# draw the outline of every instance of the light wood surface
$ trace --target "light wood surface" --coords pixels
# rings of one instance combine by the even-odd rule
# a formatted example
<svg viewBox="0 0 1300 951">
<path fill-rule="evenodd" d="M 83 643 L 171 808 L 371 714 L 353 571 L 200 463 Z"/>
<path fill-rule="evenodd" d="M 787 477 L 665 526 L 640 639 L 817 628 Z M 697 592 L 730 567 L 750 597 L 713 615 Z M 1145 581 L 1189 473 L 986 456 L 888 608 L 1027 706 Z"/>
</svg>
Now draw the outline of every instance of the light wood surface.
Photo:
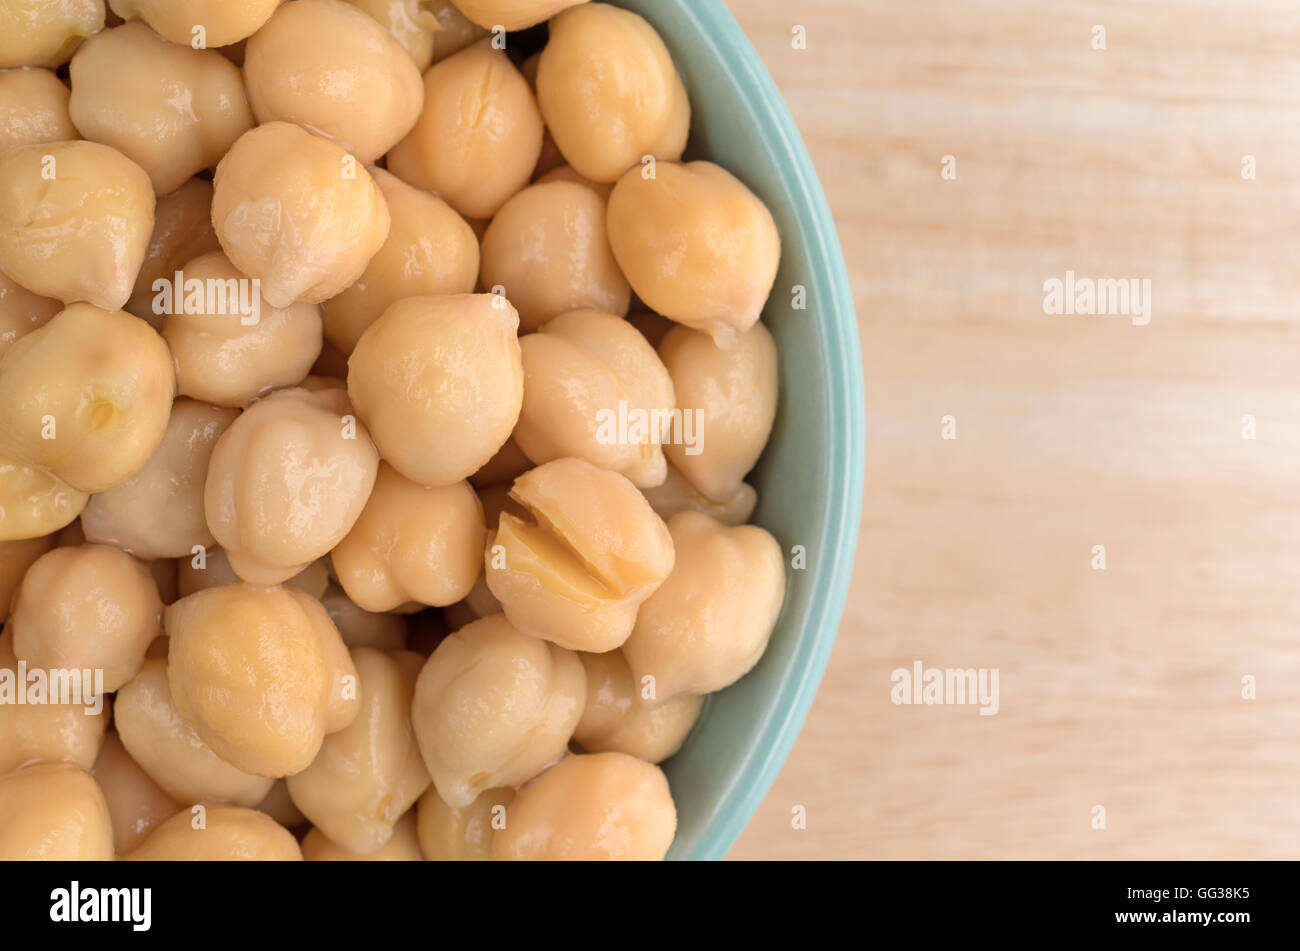
<svg viewBox="0 0 1300 951">
<path fill-rule="evenodd" d="M 845 619 L 818 700 L 780 777 L 731 853 L 731 858 L 1296 858 L 1300 853 L 1300 265 L 1300 7 L 1291 0 L 1052 0 L 727 0 L 783 91 L 824 182 L 852 275 L 868 387 L 868 469 L 862 535 Z M 919 660 L 928 666 L 998 668 L 1001 712 L 985 718 L 972 706 L 893 706 L 889 673 Z M 1042 282 L 1066 274 L 1152 281 L 1151 324 L 1115 317 L 1045 316 Z M 957 439 L 940 439 L 943 415 L 955 416 Z M 955 157 L 957 180 L 940 178 L 943 155 Z M 791 49 L 793 26 L 806 27 L 807 50 Z M 1106 27 L 1106 50 L 1092 49 L 1093 25 Z M 1258 698 L 1242 699 L 1242 677 L 1256 678 Z M 1107 568 L 1093 570 L 1093 545 L 1105 545 Z M 792 829 L 794 806 L 806 807 L 807 830 Z M 1106 808 L 1106 830 L 1091 828 L 1095 805 Z M 1245 155 L 1255 156 L 1257 179 L 1242 178 Z M 1258 438 L 1243 439 L 1243 416 L 1254 417 Z"/>
</svg>

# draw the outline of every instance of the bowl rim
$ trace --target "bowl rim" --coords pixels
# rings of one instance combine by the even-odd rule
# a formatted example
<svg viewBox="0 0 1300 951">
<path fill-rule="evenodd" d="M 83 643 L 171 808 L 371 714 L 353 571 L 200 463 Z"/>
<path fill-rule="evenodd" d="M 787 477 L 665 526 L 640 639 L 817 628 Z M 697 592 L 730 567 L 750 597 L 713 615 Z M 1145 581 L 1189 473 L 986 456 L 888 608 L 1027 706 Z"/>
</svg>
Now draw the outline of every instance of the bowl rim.
<svg viewBox="0 0 1300 951">
<path fill-rule="evenodd" d="M 720 0 L 678 2 L 678 7 L 717 61 L 735 77 L 743 91 L 742 104 L 757 125 L 773 134 L 772 151 L 787 177 L 797 228 L 814 266 L 808 276 L 810 298 L 826 302 L 820 337 L 828 420 L 826 474 L 820 488 L 826 491 L 825 535 L 821 550 L 830 563 L 814 575 L 807 619 L 771 703 L 763 713 L 752 752 L 719 797 L 707 830 L 683 858 L 695 860 L 720 860 L 735 842 L 772 786 L 806 718 L 827 666 L 843 612 L 857 548 L 865 479 L 866 407 L 860 345 L 850 282 L 832 214 L 806 146 L 775 83 L 741 27 Z"/>
</svg>

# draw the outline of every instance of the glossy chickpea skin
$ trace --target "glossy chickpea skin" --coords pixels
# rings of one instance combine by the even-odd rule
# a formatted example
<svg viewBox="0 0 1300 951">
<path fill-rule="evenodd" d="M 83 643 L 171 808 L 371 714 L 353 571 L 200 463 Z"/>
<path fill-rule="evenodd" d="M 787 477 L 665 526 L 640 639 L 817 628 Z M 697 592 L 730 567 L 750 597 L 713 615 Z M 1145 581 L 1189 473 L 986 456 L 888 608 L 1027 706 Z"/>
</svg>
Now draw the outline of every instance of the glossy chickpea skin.
<svg viewBox="0 0 1300 951">
<path fill-rule="evenodd" d="M 392 304 L 406 297 L 472 293 L 475 287 L 479 268 L 479 245 L 472 229 L 445 201 L 430 193 L 414 188 L 381 168 L 370 171 L 390 208 L 391 225 L 388 237 L 357 282 L 324 304 L 325 334 L 342 353 L 350 355 L 363 332 Z"/>
<path fill-rule="evenodd" d="M 587 677 L 587 700 L 583 716 L 574 732 L 574 741 L 588 753 L 609 752 L 625 753 L 652 763 L 661 762 L 678 751 L 700 715 L 705 699 L 702 695 L 680 694 L 661 704 L 652 705 L 654 683 L 636 683 L 621 650 L 601 654 L 580 654 Z"/>
<path fill-rule="evenodd" d="M 241 407 L 273 388 L 298 384 L 308 374 L 322 347 L 323 329 L 320 305 L 301 301 L 279 309 L 260 295 L 253 301 L 251 289 L 240 291 L 239 304 L 232 306 L 213 299 L 218 313 L 194 312 L 188 304 L 181 306 L 173 299 L 172 313 L 165 314 L 162 335 L 171 352 L 176 372 L 178 393 L 226 407 Z M 182 270 L 185 285 L 194 280 L 205 282 L 242 282 L 246 280 L 222 251 L 213 251 L 187 262 Z M 203 311 L 209 306 L 205 299 Z"/>
<path fill-rule="evenodd" d="M 144 262 L 141 266 L 131 296 L 124 309 L 148 321 L 155 330 L 162 330 L 165 309 L 154 284 L 161 279 L 174 283 L 176 273 L 185 263 L 209 252 L 221 250 L 212 226 L 211 215 L 213 187 L 211 182 L 201 178 L 192 178 L 171 194 L 158 199 L 155 210 L 155 223 Z"/>
<path fill-rule="evenodd" d="M 374 488 L 359 519 L 345 538 L 334 549 L 330 557 L 341 587 L 358 606 L 369 611 L 389 611 L 411 601 L 441 607 L 464 598 L 480 574 L 485 533 L 483 507 L 466 481 L 431 489 L 408 480 L 385 462 L 381 464 Z"/>
<path fill-rule="evenodd" d="M 253 116 L 245 100 L 240 69 L 215 50 L 195 49 L 166 41 L 142 23 L 134 22 L 101 32 L 83 44 L 70 63 L 72 90 L 69 106 L 71 118 L 84 138 L 116 148 L 148 173 L 158 196 L 172 193 L 196 173 L 215 164 L 244 132 L 253 126 Z"/>
<path fill-rule="evenodd" d="M 162 440 L 174 393 L 174 379 L 166 346 L 144 321 L 122 311 L 107 312 L 88 304 L 73 304 L 56 315 L 49 323 L 17 340 L 0 359 L 0 402 L 7 410 L 0 422 L 0 456 L 43 469 L 82 492 L 99 492 L 120 484 L 142 468 Z"/>
<path fill-rule="evenodd" d="M 142 19 L 155 31 L 173 43 L 190 45 L 198 40 L 196 28 L 202 27 L 203 45 L 209 48 L 229 46 L 249 37 L 263 25 L 284 0 L 109 0 L 110 9 L 124 19 Z"/>
<path fill-rule="evenodd" d="M 246 45 L 244 68 L 251 108 L 259 123 L 280 120 L 294 122 L 333 141 L 365 163 L 374 162 L 408 133 L 420 114 L 424 94 L 419 69 L 410 60 L 399 40 L 370 16 L 343 0 L 301 0 L 281 6 Z"/>
<path fill-rule="evenodd" d="M 726 525 L 739 525 L 748 522 L 757 504 L 757 492 L 750 484 L 743 483 L 732 493 L 717 502 L 705 496 L 670 463 L 665 481 L 658 486 L 641 490 L 658 515 L 665 520 L 682 511 L 696 511 L 711 516 Z"/>
<path fill-rule="evenodd" d="M 37 764 L 0 776 L 0 861 L 39 860 L 111 861 L 114 857 L 113 835 L 108 807 L 98 785 L 83 769 L 67 764 Z"/>
<path fill-rule="evenodd" d="M 184 597 L 197 591 L 232 583 L 241 580 L 230 564 L 226 553 L 220 547 L 193 553 L 189 559 L 179 559 L 177 567 L 177 592 L 179 597 Z M 330 584 L 328 559 L 323 558 L 310 563 L 283 583 L 297 587 L 317 598 L 323 598 Z"/>
<path fill-rule="evenodd" d="M 681 694 L 704 694 L 725 688 L 747 673 L 762 656 L 784 601 L 786 582 L 781 546 L 766 530 L 750 525 L 728 527 L 701 513 L 686 511 L 672 517 L 668 522 L 678 557 L 671 576 L 641 607 L 634 629 L 623 650 L 636 684 L 653 677 L 655 698 L 650 705 L 664 704 Z"/>
<path fill-rule="evenodd" d="M 512 805 L 506 828 L 495 835 L 492 848 L 496 859 L 527 860 L 661 860 L 666 854 L 676 832 L 676 811 L 666 778 L 659 767 L 622 753 L 611 752 L 568 756 L 521 790 Z"/>
<path fill-rule="evenodd" d="M 34 294 L 12 281 L 0 271 L 0 358 L 17 339 L 46 324 L 63 308 L 62 303 L 52 298 Z"/>
<path fill-rule="evenodd" d="M 506 827 L 508 807 L 515 797 L 515 789 L 508 787 L 500 787 L 484 791 L 468 806 L 458 808 L 449 806 L 439 797 L 437 790 L 431 787 L 419 800 L 417 829 L 420 849 L 425 859 L 433 861 L 483 861 L 492 859 L 492 842 L 495 832 Z"/>
<path fill-rule="evenodd" d="M 202 824 L 198 825 L 196 806 L 183 809 L 156 827 L 135 851 L 123 857 L 129 860 L 165 861 L 226 861 L 231 860 L 290 861 L 302 859 L 302 853 L 293 835 L 264 813 L 250 808 L 209 803 L 201 805 Z"/>
<path fill-rule="evenodd" d="M 339 146 L 288 122 L 274 121 L 261 125 L 240 137 L 218 165 L 214 179 L 213 224 L 222 248 L 238 271 L 261 281 L 261 294 L 275 307 L 285 308 L 297 301 L 320 302 L 337 295 L 356 281 L 387 238 L 391 218 L 382 195 L 370 174 Z"/>
<path fill-rule="evenodd" d="M 30 66 L 55 67 L 67 61 L 85 38 L 101 31 L 105 22 L 105 0 L 7 0 L 0 4 L 0 68 Z"/>
<path fill-rule="evenodd" d="M 465 218 L 488 218 L 529 181 L 541 149 L 543 124 L 531 89 L 503 51 L 493 49 L 488 41 L 481 41 L 434 65 L 425 75 L 423 108 L 413 129 L 387 156 L 388 170 L 415 187 L 437 193 Z"/>
<path fill-rule="evenodd" d="M 116 733 L 110 732 L 106 737 L 91 773 L 103 793 L 110 816 L 115 850 L 119 855 L 128 853 L 138 846 L 154 827 L 180 810 L 181 805 L 158 786 L 130 756 Z"/>
<path fill-rule="evenodd" d="M 693 454 L 684 443 L 665 446 L 665 454 L 673 466 L 708 499 L 721 504 L 734 497 L 747 473 L 754 467 L 768 441 L 775 417 L 779 387 L 777 347 L 768 329 L 759 323 L 739 335 L 732 349 L 721 350 L 708 335 L 682 327 L 672 329 L 659 344 L 658 353 L 672 378 L 679 408 L 699 410 L 704 422 L 704 436 Z"/>
<path fill-rule="evenodd" d="M 561 313 L 582 308 L 598 309 L 622 316 L 627 312 L 631 291 L 611 252 L 605 229 L 605 201 L 593 190 L 572 182 L 552 182 L 529 186 L 507 201 L 487 228 L 482 241 L 481 283 L 487 290 L 500 286 L 519 312 L 522 329 L 531 332 Z"/>
<path fill-rule="evenodd" d="M 671 379 L 655 351 L 634 327 L 616 315 L 594 310 L 574 310 L 556 317 L 520 341 L 525 381 L 523 406 L 513 437 L 528 457 L 539 464 L 567 456 L 580 457 L 599 467 L 621 473 L 639 488 L 663 483 L 667 469 L 661 442 L 671 435 L 672 411 L 676 403 Z M 622 409 L 629 422 L 626 433 L 619 433 L 619 416 Z M 633 423 L 644 418 L 636 431 Z"/>
<path fill-rule="evenodd" d="M 326 735 L 346 727 L 357 714 L 356 676 L 356 671 L 333 623 L 318 601 L 294 587 L 253 588 L 241 583 L 203 590 L 168 607 L 164 621 L 169 638 L 168 679 L 177 712 L 219 756 L 243 771 L 273 778 L 301 772 L 314 760 Z"/>
<path fill-rule="evenodd" d="M 103 740 L 108 719 L 108 705 L 106 701 L 97 709 L 83 697 L 83 703 L 55 704 L 28 704 L 0 703 L 0 736 L 5 739 L 0 745 L 0 775 L 31 762 L 67 762 L 87 770 L 93 766 Z M 12 632 L 6 628 L 0 634 L 0 667 L 12 672 L 11 677 L 17 677 L 18 661 L 12 650 Z"/>
<path fill-rule="evenodd" d="M 580 174 L 596 182 L 612 182 L 647 156 L 672 161 L 679 160 L 686 145 L 690 122 L 690 107 L 685 87 L 662 40 L 648 22 L 636 14 L 605 3 L 586 3 L 560 13 L 550 25 L 549 39 L 538 64 L 537 91 L 542 115 L 562 155 Z"/>
<path fill-rule="evenodd" d="M 327 737 L 312 764 L 286 780 L 293 801 L 313 825 L 339 846 L 359 854 L 369 854 L 383 847 L 394 833 L 394 824 L 408 811 L 431 782 L 417 745 L 411 723 L 411 704 L 414 687 L 424 661 L 418 654 L 402 651 L 392 655 L 369 648 L 359 648 L 351 653 L 357 675 L 361 709 L 350 725 Z"/>
<path fill-rule="evenodd" d="M 304 859 L 308 861 L 422 861 L 416 826 L 415 812 L 407 812 L 394 824 L 391 836 L 384 845 L 374 851 L 363 854 L 352 850 L 332 840 L 319 828 L 312 828 L 303 839 L 301 845 Z"/>
<path fill-rule="evenodd" d="M 733 346 L 738 335 L 756 324 L 774 283 L 780 257 L 780 239 L 771 214 L 761 200 L 729 172 L 707 161 L 678 164 L 658 161 L 652 177 L 641 167 L 631 169 L 619 179 L 608 200 L 607 230 L 613 254 L 638 297 L 653 310 L 677 322 L 709 334 L 721 348 Z"/>
<path fill-rule="evenodd" d="M 148 645 L 160 632 L 162 604 L 149 567 L 118 549 L 99 544 L 55 549 L 42 556 L 30 567 L 17 593 L 11 620 L 15 655 L 31 668 L 103 670 L 103 689 L 111 693 L 134 677 L 143 663 Z"/>
<path fill-rule="evenodd" d="M 79 135 L 70 118 L 68 109 L 69 89 L 51 70 L 37 68 L 0 69 L 0 151 L 19 146 L 76 139 Z"/>
<path fill-rule="evenodd" d="M 182 398 L 174 402 L 162 441 L 142 469 L 125 482 L 93 497 L 82 513 L 81 524 L 88 541 L 118 546 L 144 560 L 190 557 L 194 546 L 212 547 L 215 541 L 205 522 L 203 495 L 208 463 L 217 439 L 237 416 L 237 411 Z"/>
<path fill-rule="evenodd" d="M 548 19 L 566 8 L 585 2 L 585 0 L 455 0 L 455 4 L 468 20 L 486 29 L 502 26 L 507 30 L 522 30 Z"/>
<path fill-rule="evenodd" d="M 204 800 L 225 801 L 247 806 L 256 805 L 264 799 L 273 785 L 273 779 L 242 771 L 218 756 L 180 716 L 173 701 L 164 657 L 146 660 L 139 673 L 117 693 L 114 708 L 114 720 L 121 743 L 141 769 L 172 799 L 179 803 Z"/>
<path fill-rule="evenodd" d="M 421 0 L 421 6 L 427 8 L 435 19 L 437 28 L 433 38 L 432 61 L 439 62 L 460 51 L 487 35 L 487 29 L 471 21 L 460 11 L 452 0 Z M 379 0 L 366 0 L 372 4 Z M 428 69 L 426 63 L 421 69 Z"/>
<path fill-rule="evenodd" d="M 204 495 L 207 524 L 240 578 L 255 584 L 276 584 L 286 580 L 335 547 L 349 533 L 363 509 L 376 480 L 379 458 L 364 427 L 355 419 L 343 391 L 328 389 L 312 393 L 300 388 L 276 392 L 248 407 L 220 437 L 210 459 Z"/>
<path fill-rule="evenodd" d="M 96 142 L 72 141 L 22 146 L 0 153 L 0 270 L 29 291 L 66 302 L 85 301 L 108 310 L 118 310 L 128 301 L 152 233 L 155 198 L 147 172 L 116 150 Z"/>
<path fill-rule="evenodd" d="M 349 361 L 348 393 L 361 419 L 366 422 L 383 458 L 405 477 L 424 486 L 445 486 L 467 478 L 492 458 L 509 437 L 517 421 L 523 397 L 523 372 L 517 335 L 518 314 L 506 300 L 493 294 L 408 298 L 391 305 L 363 334 Z"/>
<path fill-rule="evenodd" d="M 452 807 L 466 808 L 488 788 L 523 784 L 563 755 L 585 703 L 585 676 L 576 654 L 522 634 L 501 615 L 493 615 L 465 626 L 442 641 L 421 670 L 415 688 L 411 717 L 419 747 L 440 798 Z"/>
<path fill-rule="evenodd" d="M 523 632 L 573 650 L 600 652 L 617 649 L 629 636 L 640 605 L 662 584 L 674 565 L 673 543 L 666 526 L 628 479 L 575 458 L 554 460 L 527 472 L 515 481 L 510 496 L 530 512 L 533 522 L 503 511 L 495 537 L 490 537 L 485 557 L 487 584 L 513 625 Z"/>
<path fill-rule="evenodd" d="M 383 27 L 400 43 L 418 70 L 422 72 L 430 66 L 433 58 L 435 35 L 440 32 L 440 26 L 432 4 L 427 0 L 345 0 L 352 6 L 365 13 Z"/>
<path fill-rule="evenodd" d="M 70 486 L 45 472 L 0 456 L 0 542 L 37 538 L 59 530 L 75 520 L 86 505 L 90 496 Z"/>
</svg>

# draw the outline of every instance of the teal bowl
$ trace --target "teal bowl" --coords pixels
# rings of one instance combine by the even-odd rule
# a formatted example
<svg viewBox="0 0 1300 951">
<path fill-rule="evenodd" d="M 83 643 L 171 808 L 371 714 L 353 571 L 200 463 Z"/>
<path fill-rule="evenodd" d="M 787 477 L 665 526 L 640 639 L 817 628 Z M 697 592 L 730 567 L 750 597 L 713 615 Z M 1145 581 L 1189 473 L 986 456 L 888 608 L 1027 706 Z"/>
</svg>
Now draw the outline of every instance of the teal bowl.
<svg viewBox="0 0 1300 951">
<path fill-rule="evenodd" d="M 768 649 L 759 664 L 739 682 L 711 697 L 687 743 L 665 766 L 678 809 L 679 827 L 669 859 L 719 859 L 728 851 L 771 786 L 807 714 L 830 654 L 849 584 L 859 524 L 864 478 L 865 411 L 860 353 L 850 287 L 833 220 L 804 143 L 761 60 L 720 0 L 615 0 L 646 18 L 662 35 L 686 81 L 693 109 L 688 159 L 710 159 L 735 174 L 768 204 L 782 237 L 782 263 L 763 319 L 776 338 L 780 354 L 780 401 L 772 438 L 751 480 L 760 494 L 754 521 L 773 533 L 787 553 L 788 594 Z M 795 286 L 803 286 L 804 308 L 795 309 Z M 801 550 L 803 568 L 792 567 Z"/>
</svg>

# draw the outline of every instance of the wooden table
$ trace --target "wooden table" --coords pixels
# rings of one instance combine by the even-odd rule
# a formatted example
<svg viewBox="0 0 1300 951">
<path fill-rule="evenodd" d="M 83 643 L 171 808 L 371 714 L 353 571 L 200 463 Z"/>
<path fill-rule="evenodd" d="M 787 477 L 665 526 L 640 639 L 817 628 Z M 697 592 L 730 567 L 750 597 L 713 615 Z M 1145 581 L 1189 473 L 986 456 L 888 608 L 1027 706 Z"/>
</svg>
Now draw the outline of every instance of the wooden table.
<svg viewBox="0 0 1300 951">
<path fill-rule="evenodd" d="M 1300 200 L 1300 7 L 1291 0 L 1051 0 L 727 0 L 784 92 L 824 182 L 852 275 L 867 379 L 868 468 L 862 538 L 844 622 L 820 696 L 779 779 L 731 853 L 732 858 L 1292 858 L 1300 855 Z M 981 717 L 975 707 L 892 705 L 890 671 L 914 663 L 1000 670 L 1000 713 Z M 1150 279 L 1152 318 L 1045 315 L 1043 281 L 1077 276 Z M 793 806 L 806 807 L 807 830 L 791 829 Z M 954 416 L 957 439 L 941 439 L 943 416 Z M 806 28 L 807 50 L 792 49 L 794 26 Z M 1243 699 L 1243 677 L 1255 678 L 1257 698 Z M 942 177 L 944 155 L 955 158 L 956 179 Z M 1105 807 L 1106 829 L 1093 829 L 1094 806 Z M 1106 569 L 1093 568 L 1095 545 L 1105 546 Z M 1106 49 L 1094 49 L 1095 26 L 1105 26 Z"/>
</svg>

